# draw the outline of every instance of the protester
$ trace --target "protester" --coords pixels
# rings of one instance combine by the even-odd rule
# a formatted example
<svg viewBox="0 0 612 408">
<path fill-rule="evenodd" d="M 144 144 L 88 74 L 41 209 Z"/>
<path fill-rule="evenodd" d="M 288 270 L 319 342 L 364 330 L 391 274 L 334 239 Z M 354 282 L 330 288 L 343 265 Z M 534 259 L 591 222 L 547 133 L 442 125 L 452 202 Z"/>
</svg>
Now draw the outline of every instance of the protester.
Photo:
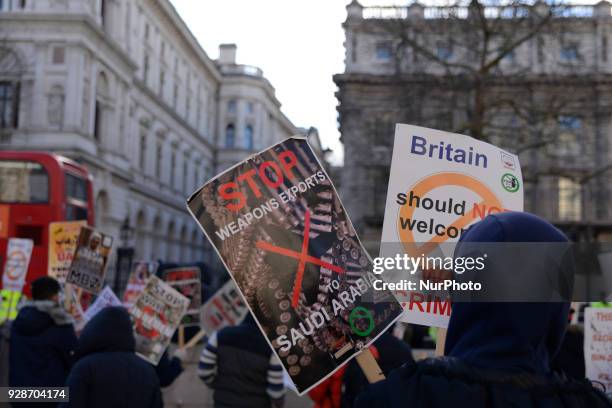
<svg viewBox="0 0 612 408">
<path fill-rule="evenodd" d="M 131 320 L 127 311 L 121 307 L 107 307 L 101 311 L 86 324 L 79 338 L 77 350 L 77 361 L 70 373 L 67 382 L 70 392 L 70 402 L 61 405 L 65 407 L 110 408 L 157 408 L 163 406 L 159 380 L 152 365 L 134 353 L 135 343 Z"/>
<path fill-rule="evenodd" d="M 214 407 L 232 408 L 255 407 L 282 407 L 284 402 L 283 370 L 280 363 L 271 350 L 252 317 L 250 312 L 239 326 L 227 327 L 211 335 L 202 353 L 198 368 L 198 375 L 213 391 Z"/>
<path fill-rule="evenodd" d="M 58 302 L 60 286 L 56 280 L 50 277 L 42 277 L 32 282 L 31 291 L 33 300 L 24 303 L 11 327 L 10 336 L 9 383 L 10 387 L 50 387 L 63 386 L 73 361 L 73 356 L 77 341 L 71 316 L 62 308 Z M 43 407 L 39 402 L 34 406 Z"/>
<path fill-rule="evenodd" d="M 447 334 L 444 357 L 424 360 L 417 363 L 408 363 L 391 373 L 387 379 L 372 385 L 358 397 L 355 407 L 445 407 L 465 404 L 472 408 L 516 406 L 529 407 L 611 407 L 612 403 L 588 381 L 579 381 L 558 376 L 550 369 L 550 362 L 560 347 L 567 325 L 569 303 L 561 302 L 550 303 L 454 302 Z M 549 223 L 531 214 L 509 212 L 489 216 L 462 235 L 461 242 L 567 242 L 567 238 Z M 547 268 L 540 273 L 553 277 L 560 266 L 548 261 Z"/>
</svg>

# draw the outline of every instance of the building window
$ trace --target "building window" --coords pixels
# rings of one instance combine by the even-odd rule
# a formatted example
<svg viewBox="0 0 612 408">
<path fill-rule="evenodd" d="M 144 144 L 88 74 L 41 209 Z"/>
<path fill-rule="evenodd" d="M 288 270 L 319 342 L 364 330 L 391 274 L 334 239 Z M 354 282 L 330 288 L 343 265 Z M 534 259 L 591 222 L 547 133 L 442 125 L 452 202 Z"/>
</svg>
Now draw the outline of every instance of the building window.
<svg viewBox="0 0 612 408">
<path fill-rule="evenodd" d="M 160 72 L 159 85 L 159 93 L 162 98 L 163 98 L 165 85 L 165 74 L 164 70 L 161 70 Z"/>
<path fill-rule="evenodd" d="M 149 26 L 146 22 L 145 24 L 144 31 L 144 36 L 145 42 L 148 42 L 149 38 Z"/>
<path fill-rule="evenodd" d="M 109 24 L 108 17 L 108 6 L 106 0 L 101 0 L 100 7 L 100 14 L 102 26 L 106 29 L 108 28 L 108 22 Z"/>
<path fill-rule="evenodd" d="M 160 52 L 162 60 L 165 56 L 165 45 L 164 41 L 161 41 L 161 50 Z"/>
<path fill-rule="evenodd" d="M 233 148 L 235 144 L 235 128 L 233 124 L 228 124 L 226 128 L 225 135 L 225 147 L 228 148 Z"/>
<path fill-rule="evenodd" d="M 57 65 L 64 64 L 65 60 L 65 48 L 61 46 L 57 46 L 52 48 L 52 63 Z"/>
<path fill-rule="evenodd" d="M 235 100 L 231 100 L 228 102 L 227 109 L 229 113 L 236 113 L 237 107 L 236 101 Z"/>
<path fill-rule="evenodd" d="M 580 184 L 569 178 L 563 177 L 558 178 L 558 214 L 560 220 L 571 221 L 575 221 L 580 220 L 582 208 L 582 197 Z"/>
<path fill-rule="evenodd" d="M 392 57 L 393 52 L 392 49 L 392 45 L 390 41 L 381 41 L 383 42 L 378 42 L 376 45 L 376 59 L 383 61 L 389 61 Z"/>
<path fill-rule="evenodd" d="M 100 139 L 102 131 L 101 126 L 102 128 L 102 108 L 100 102 L 96 100 L 95 104 L 94 115 L 94 123 L 93 136 L 96 141 L 100 141 Z"/>
<path fill-rule="evenodd" d="M 508 52 L 502 58 L 504 62 L 508 64 L 512 64 L 515 62 L 516 58 L 515 59 L 516 55 L 515 50 L 512 50 Z"/>
<path fill-rule="evenodd" d="M 178 99 L 178 84 L 175 84 L 173 90 L 173 106 L 176 110 L 177 107 Z M 175 77 L 175 83 L 177 79 Z"/>
<path fill-rule="evenodd" d="M 578 60 L 579 58 L 579 54 L 578 45 L 574 43 L 572 44 L 563 45 L 561 49 L 560 56 L 561 60 L 568 62 L 573 62 Z"/>
<path fill-rule="evenodd" d="M 18 122 L 19 92 L 19 82 L 0 81 L 0 129 L 13 128 L 17 128 Z"/>
<path fill-rule="evenodd" d="M 249 114 L 253 114 L 254 112 L 254 104 L 252 102 L 248 102 L 247 107 L 247 111 Z"/>
<path fill-rule="evenodd" d="M 255 149 L 254 148 L 254 135 L 253 128 L 250 124 L 245 127 L 245 145 L 246 149 L 251 150 Z"/>
<path fill-rule="evenodd" d="M 62 87 L 58 85 L 53 86 L 48 96 L 47 111 L 48 121 L 50 125 L 58 126 L 61 128 L 63 124 L 64 112 L 64 91 Z"/>
<path fill-rule="evenodd" d="M 156 149 L 156 154 L 155 173 L 158 180 L 161 176 L 161 172 L 162 156 L 163 152 L 162 147 L 162 143 L 158 141 Z"/>
<path fill-rule="evenodd" d="M 451 59 L 453 55 L 453 51 L 452 47 L 448 42 L 444 41 L 441 41 L 437 43 L 436 54 L 438 59 L 443 61 L 447 61 Z"/>
<path fill-rule="evenodd" d="M 580 145 L 578 139 L 578 132 L 582 127 L 582 121 L 579 117 L 568 115 L 561 115 L 558 119 L 560 130 L 561 130 L 557 137 L 557 141 L 556 146 L 554 146 L 555 151 L 558 155 L 565 156 L 572 156 L 574 157 L 580 153 Z"/>
<path fill-rule="evenodd" d="M 174 186 L 175 178 L 176 156 L 176 152 L 173 150 L 171 154 L 170 171 L 170 184 Z"/>
<path fill-rule="evenodd" d="M 582 128 L 582 121 L 579 117 L 568 115 L 563 115 L 559 116 L 558 120 L 560 127 L 564 130 L 569 130 L 573 131 L 578 130 Z"/>
<path fill-rule="evenodd" d="M 145 53 L 144 57 L 143 66 L 143 80 L 146 84 L 148 79 L 149 73 L 149 58 L 148 54 Z"/>
<path fill-rule="evenodd" d="M 187 192 L 189 187 L 188 182 L 188 161 L 187 157 L 184 158 L 183 167 L 183 191 L 186 192 Z"/>
<path fill-rule="evenodd" d="M 537 40 L 537 53 L 538 63 L 542 64 L 543 63 L 545 62 L 545 57 L 544 50 L 545 42 L 543 37 L 538 35 Z"/>
<path fill-rule="evenodd" d="M 146 134 L 141 134 L 140 141 L 140 150 L 139 167 L 143 172 L 145 171 L 146 157 Z"/>
<path fill-rule="evenodd" d="M 607 35 L 603 35 L 601 41 L 601 50 L 602 60 L 603 62 L 607 62 L 608 60 L 608 40 Z"/>
</svg>

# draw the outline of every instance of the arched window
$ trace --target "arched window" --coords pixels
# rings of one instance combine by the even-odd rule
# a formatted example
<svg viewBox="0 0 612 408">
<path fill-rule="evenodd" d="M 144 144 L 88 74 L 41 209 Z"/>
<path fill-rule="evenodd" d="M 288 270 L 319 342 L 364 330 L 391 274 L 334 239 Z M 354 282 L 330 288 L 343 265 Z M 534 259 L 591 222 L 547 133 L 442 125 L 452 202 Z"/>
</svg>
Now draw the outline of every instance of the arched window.
<svg viewBox="0 0 612 408">
<path fill-rule="evenodd" d="M 254 135 L 253 128 L 250 124 L 245 127 L 245 145 L 246 149 L 251 150 L 255 149 L 254 148 Z"/>
<path fill-rule="evenodd" d="M 235 145 L 235 129 L 234 125 L 230 123 L 230 124 L 227 125 L 225 133 L 225 147 L 228 148 L 233 148 Z"/>
</svg>

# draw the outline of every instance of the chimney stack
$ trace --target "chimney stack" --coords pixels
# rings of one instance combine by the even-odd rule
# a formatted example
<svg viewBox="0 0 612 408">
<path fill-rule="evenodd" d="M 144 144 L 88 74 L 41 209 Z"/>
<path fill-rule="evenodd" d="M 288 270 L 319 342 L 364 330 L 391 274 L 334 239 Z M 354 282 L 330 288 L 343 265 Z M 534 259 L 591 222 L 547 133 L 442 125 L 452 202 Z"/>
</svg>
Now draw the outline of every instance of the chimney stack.
<svg viewBox="0 0 612 408">
<path fill-rule="evenodd" d="M 236 64 L 236 54 L 237 48 L 236 44 L 219 44 L 219 54 L 218 63 L 225 65 L 229 65 Z"/>
</svg>

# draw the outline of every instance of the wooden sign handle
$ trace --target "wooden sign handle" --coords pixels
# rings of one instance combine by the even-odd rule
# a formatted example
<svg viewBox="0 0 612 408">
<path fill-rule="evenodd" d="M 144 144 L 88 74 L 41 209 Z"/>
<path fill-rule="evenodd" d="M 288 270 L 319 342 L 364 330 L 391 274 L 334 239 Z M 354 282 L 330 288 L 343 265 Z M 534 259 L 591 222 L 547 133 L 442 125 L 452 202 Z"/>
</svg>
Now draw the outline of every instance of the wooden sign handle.
<svg viewBox="0 0 612 408">
<path fill-rule="evenodd" d="M 436 343 L 435 356 L 444 356 L 445 342 L 446 341 L 447 329 L 445 328 L 438 328 L 436 336 Z"/>
<path fill-rule="evenodd" d="M 182 325 L 181 324 L 178 328 L 178 342 L 179 348 L 183 348 L 185 344 L 185 337 L 184 326 Z"/>
<path fill-rule="evenodd" d="M 369 348 L 365 348 L 361 353 L 356 356 L 357 361 L 364 374 L 369 382 L 370 383 L 374 383 L 386 379 L 379 365 Z"/>
<path fill-rule="evenodd" d="M 179 348 L 184 350 L 190 348 L 196 345 L 206 334 L 206 333 L 203 329 L 199 329 L 201 330 L 195 335 L 185 344 L 181 347 Z"/>
</svg>

